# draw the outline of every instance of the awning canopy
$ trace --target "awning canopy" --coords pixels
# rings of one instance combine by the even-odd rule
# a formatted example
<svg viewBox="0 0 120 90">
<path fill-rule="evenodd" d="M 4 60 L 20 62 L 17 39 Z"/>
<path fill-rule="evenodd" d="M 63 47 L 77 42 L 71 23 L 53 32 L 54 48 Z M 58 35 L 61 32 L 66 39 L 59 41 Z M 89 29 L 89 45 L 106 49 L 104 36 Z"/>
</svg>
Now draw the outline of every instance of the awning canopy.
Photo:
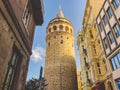
<svg viewBox="0 0 120 90">
<path fill-rule="evenodd" d="M 95 86 L 93 86 L 92 90 L 105 90 L 105 86 L 103 82 L 98 82 L 100 83 L 96 83 Z"/>
</svg>

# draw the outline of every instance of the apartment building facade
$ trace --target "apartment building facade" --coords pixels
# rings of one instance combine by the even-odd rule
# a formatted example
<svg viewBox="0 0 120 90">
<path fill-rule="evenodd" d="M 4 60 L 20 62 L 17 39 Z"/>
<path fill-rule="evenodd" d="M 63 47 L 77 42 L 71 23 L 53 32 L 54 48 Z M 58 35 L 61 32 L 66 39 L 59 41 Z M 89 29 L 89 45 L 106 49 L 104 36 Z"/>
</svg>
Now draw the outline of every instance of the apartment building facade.
<svg viewBox="0 0 120 90">
<path fill-rule="evenodd" d="M 96 23 L 98 27 L 99 32 L 101 39 L 104 51 L 104 53 L 106 57 L 106 59 L 108 70 L 106 74 L 106 79 L 105 83 L 106 87 L 106 90 L 120 90 L 120 0 L 105 0 L 105 1 L 96 19 Z"/>
<path fill-rule="evenodd" d="M 0 0 L 0 90 L 24 90 L 24 85 L 25 85 L 28 68 L 30 56 L 32 53 L 32 46 L 34 34 L 35 25 L 41 25 L 43 22 L 43 7 L 42 0 Z"/>
</svg>

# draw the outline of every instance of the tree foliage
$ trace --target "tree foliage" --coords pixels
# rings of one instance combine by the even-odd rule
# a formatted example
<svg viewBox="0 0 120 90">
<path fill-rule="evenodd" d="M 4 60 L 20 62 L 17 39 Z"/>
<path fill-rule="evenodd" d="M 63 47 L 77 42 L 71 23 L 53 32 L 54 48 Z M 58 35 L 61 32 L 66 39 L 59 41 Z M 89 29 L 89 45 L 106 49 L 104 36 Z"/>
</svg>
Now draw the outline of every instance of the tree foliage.
<svg viewBox="0 0 120 90">
<path fill-rule="evenodd" d="M 30 79 L 30 80 L 26 82 L 25 86 L 25 90 L 39 90 L 39 80 L 34 78 Z"/>
</svg>

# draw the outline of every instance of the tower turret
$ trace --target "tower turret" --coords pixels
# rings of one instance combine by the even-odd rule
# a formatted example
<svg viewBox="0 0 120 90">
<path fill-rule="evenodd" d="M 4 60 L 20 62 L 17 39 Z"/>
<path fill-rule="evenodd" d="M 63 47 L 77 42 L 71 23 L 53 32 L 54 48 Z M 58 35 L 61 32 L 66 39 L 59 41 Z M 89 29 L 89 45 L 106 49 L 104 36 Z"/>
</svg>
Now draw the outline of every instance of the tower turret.
<svg viewBox="0 0 120 90">
<path fill-rule="evenodd" d="M 71 22 L 66 18 L 65 17 L 62 11 L 61 7 L 59 7 L 59 10 L 57 15 L 56 18 L 52 19 L 49 23 L 46 29 L 47 34 L 46 39 L 46 52 L 45 69 L 45 77 L 47 80 L 48 85 L 46 90 L 77 90 L 77 86 L 76 69 L 75 59 L 74 48 L 74 29 Z"/>
</svg>

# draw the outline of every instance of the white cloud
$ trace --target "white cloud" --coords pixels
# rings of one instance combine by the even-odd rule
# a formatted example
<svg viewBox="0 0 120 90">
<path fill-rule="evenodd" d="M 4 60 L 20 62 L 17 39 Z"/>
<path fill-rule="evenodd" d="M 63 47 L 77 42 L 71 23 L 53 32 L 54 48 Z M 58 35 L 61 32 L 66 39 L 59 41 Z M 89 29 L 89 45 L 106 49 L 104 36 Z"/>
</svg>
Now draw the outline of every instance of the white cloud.
<svg viewBox="0 0 120 90">
<path fill-rule="evenodd" d="M 31 57 L 32 61 L 37 62 L 42 61 L 40 60 L 44 60 L 45 56 L 45 49 L 43 47 L 39 46 L 38 46 L 34 48 L 33 48 Z"/>
</svg>

